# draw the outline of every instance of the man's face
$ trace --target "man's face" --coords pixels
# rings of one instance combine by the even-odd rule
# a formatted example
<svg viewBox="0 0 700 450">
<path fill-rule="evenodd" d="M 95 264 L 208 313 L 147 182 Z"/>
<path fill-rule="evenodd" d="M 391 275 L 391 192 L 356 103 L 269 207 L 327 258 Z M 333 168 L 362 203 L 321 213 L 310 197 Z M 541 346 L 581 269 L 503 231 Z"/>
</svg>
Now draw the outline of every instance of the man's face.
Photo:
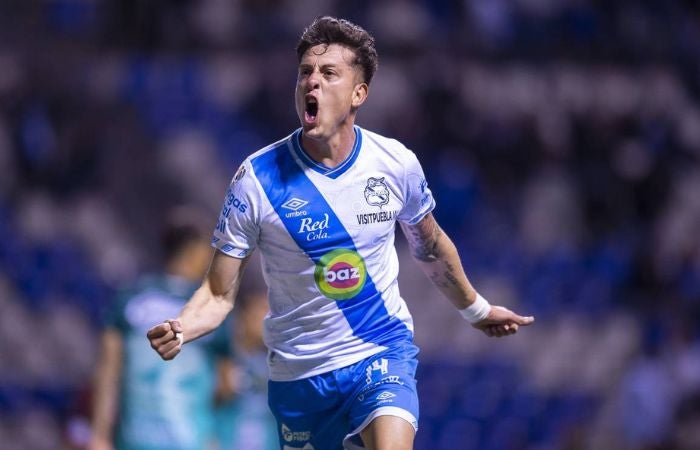
<svg viewBox="0 0 700 450">
<path fill-rule="evenodd" d="M 309 48 L 303 56 L 300 62 L 295 97 L 296 109 L 306 136 L 313 139 L 324 140 L 334 135 L 341 125 L 352 122 L 351 111 L 363 102 L 367 93 L 367 85 L 363 82 L 358 68 L 352 64 L 355 58 L 353 51 L 338 44 L 320 45 Z"/>
</svg>

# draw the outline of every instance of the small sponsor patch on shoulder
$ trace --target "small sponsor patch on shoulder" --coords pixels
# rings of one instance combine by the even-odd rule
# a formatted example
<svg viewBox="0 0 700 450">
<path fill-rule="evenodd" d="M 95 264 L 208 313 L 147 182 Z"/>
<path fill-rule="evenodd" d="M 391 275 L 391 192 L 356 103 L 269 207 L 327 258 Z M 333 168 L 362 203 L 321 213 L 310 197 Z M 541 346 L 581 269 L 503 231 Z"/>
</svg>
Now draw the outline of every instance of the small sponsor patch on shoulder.
<svg viewBox="0 0 700 450">
<path fill-rule="evenodd" d="M 241 180 L 245 175 L 247 171 L 245 165 L 241 164 L 237 171 L 236 172 L 233 178 L 233 183 L 235 183 Z"/>
</svg>

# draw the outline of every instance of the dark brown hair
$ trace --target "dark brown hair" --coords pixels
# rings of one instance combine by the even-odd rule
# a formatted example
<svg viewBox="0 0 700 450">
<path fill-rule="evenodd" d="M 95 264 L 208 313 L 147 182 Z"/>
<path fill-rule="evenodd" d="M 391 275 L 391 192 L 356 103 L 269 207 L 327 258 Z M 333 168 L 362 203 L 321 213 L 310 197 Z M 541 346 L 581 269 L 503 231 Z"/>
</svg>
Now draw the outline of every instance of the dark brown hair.
<svg viewBox="0 0 700 450">
<path fill-rule="evenodd" d="M 341 44 L 354 52 L 356 58 L 353 64 L 361 67 L 365 84 L 369 84 L 378 66 L 378 55 L 374 45 L 374 38 L 364 29 L 347 20 L 326 16 L 318 18 L 304 30 L 296 49 L 299 62 L 309 48 L 322 44 L 328 45 L 333 44 Z"/>
</svg>

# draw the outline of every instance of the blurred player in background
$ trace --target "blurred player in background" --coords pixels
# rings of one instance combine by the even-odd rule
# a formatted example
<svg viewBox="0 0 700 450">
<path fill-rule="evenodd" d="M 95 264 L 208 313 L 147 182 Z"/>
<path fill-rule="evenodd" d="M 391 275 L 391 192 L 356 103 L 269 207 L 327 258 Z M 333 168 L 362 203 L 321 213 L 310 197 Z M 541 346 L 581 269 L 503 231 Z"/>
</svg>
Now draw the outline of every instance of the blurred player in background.
<svg viewBox="0 0 700 450">
<path fill-rule="evenodd" d="M 273 450 L 279 448 L 275 420 L 271 413 L 267 404 L 268 369 L 266 360 L 267 349 L 263 340 L 263 332 L 262 323 L 269 310 L 266 292 L 257 288 L 246 292 L 242 290 L 237 300 L 234 315 L 234 342 L 238 376 L 236 384 L 238 388 L 237 395 L 220 407 L 217 416 L 217 426 L 221 450 Z"/>
<path fill-rule="evenodd" d="M 152 346 L 166 361 L 178 355 L 183 345 L 215 330 L 232 310 L 242 274 L 252 250 L 260 249 L 269 290 L 270 313 L 265 322 L 265 341 L 269 349 L 269 404 L 277 420 L 280 445 L 284 450 L 389 449 L 411 450 L 418 421 L 418 402 L 415 381 L 417 347 L 413 343 L 413 321 L 398 290 L 398 261 L 394 245 L 395 224 L 400 223 L 419 266 L 471 324 L 491 336 L 506 336 L 535 320 L 492 305 L 477 293 L 465 276 L 456 248 L 431 215 L 435 204 L 417 157 L 398 142 L 354 125 L 358 109 L 365 102 L 378 61 L 373 38 L 363 29 L 347 21 L 326 17 L 318 19 L 305 30 L 297 47 L 299 65 L 295 100 L 302 127 L 286 138 L 249 156 L 234 175 L 212 240 L 217 250 L 204 282 L 178 316 L 152 328 L 147 334 Z"/>
<path fill-rule="evenodd" d="M 164 274 L 145 277 L 131 290 L 121 295 L 108 315 L 102 337 L 100 357 L 95 375 L 92 421 L 93 435 L 89 446 L 91 450 L 119 449 L 130 450 L 201 450 L 214 447 L 214 414 L 215 398 L 222 399 L 233 395 L 233 365 L 230 358 L 230 334 L 227 326 L 193 343 L 186 355 L 169 365 L 156 356 L 142 337 L 151 324 L 153 315 L 175 316 L 195 290 L 211 259 L 208 234 L 200 225 L 190 209 L 177 209 L 169 217 L 161 240 L 165 261 Z"/>
</svg>

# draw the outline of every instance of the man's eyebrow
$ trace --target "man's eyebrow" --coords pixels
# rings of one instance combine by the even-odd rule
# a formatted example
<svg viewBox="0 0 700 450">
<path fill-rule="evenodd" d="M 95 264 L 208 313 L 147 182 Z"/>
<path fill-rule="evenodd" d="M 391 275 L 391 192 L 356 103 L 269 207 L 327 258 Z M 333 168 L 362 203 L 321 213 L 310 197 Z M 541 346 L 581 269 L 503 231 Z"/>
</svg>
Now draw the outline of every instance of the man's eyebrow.
<svg viewBox="0 0 700 450">
<path fill-rule="evenodd" d="M 325 63 L 320 66 L 321 69 L 331 68 L 335 68 L 339 66 L 339 64 L 335 63 Z M 314 67 L 315 65 L 316 64 L 306 63 L 300 63 L 298 67 L 301 68 L 305 68 Z"/>
</svg>

